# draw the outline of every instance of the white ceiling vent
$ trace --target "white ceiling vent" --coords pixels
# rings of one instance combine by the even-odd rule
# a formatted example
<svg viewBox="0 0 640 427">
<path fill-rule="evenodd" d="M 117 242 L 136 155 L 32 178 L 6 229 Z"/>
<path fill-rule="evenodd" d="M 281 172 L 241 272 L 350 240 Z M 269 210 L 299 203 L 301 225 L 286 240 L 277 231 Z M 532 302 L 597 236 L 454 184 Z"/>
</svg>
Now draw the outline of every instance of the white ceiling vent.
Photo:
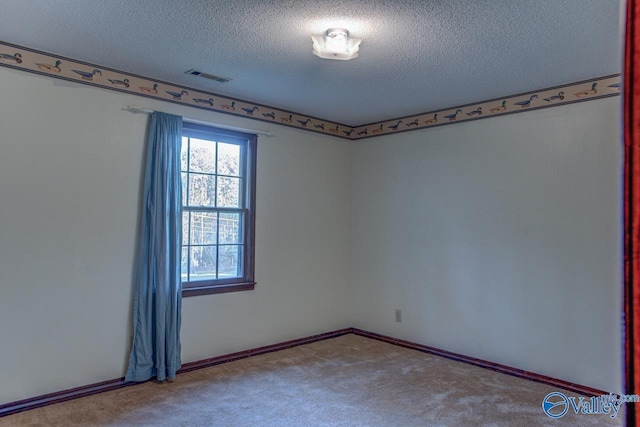
<svg viewBox="0 0 640 427">
<path fill-rule="evenodd" d="M 185 74 L 189 74 L 195 76 L 204 78 L 215 81 L 221 83 L 226 83 L 232 80 L 231 78 L 223 77 L 195 70 L 196 69 L 190 69 L 186 71 L 185 70 Z"/>
</svg>

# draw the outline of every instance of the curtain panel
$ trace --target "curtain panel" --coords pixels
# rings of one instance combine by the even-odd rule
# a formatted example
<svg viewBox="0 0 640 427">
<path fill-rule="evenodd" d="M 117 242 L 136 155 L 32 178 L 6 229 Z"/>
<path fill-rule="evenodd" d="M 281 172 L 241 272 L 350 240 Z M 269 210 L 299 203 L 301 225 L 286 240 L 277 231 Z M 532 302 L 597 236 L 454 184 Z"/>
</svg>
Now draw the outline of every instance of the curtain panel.
<svg viewBox="0 0 640 427">
<path fill-rule="evenodd" d="M 145 381 L 154 377 L 159 381 L 174 379 L 181 365 L 180 353 L 181 293 L 180 261 L 181 253 L 181 203 L 180 150 L 182 130 L 182 117 L 155 112 L 150 117 L 148 133 L 140 238 L 136 263 L 136 277 L 134 286 L 133 326 L 134 330 L 132 347 L 125 381 Z"/>
<path fill-rule="evenodd" d="M 636 311 L 640 304 L 640 76 L 637 67 L 640 62 L 640 9 L 638 0 L 628 0 L 627 7 L 624 77 L 624 227 L 624 263 L 625 361 L 625 394 L 640 394 L 640 353 L 640 317 Z M 626 409 L 628 426 L 640 425 L 640 415 L 635 404 L 627 404 Z"/>
</svg>

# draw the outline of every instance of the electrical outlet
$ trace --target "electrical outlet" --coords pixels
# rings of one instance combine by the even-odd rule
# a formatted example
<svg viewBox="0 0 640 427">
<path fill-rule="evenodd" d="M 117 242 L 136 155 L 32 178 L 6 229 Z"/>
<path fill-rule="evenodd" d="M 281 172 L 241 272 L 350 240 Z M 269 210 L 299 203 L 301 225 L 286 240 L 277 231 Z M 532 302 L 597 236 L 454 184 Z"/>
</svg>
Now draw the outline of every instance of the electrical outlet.
<svg viewBox="0 0 640 427">
<path fill-rule="evenodd" d="M 395 312 L 395 321 L 398 322 L 402 322 L 402 311 L 400 309 L 396 309 Z"/>
</svg>

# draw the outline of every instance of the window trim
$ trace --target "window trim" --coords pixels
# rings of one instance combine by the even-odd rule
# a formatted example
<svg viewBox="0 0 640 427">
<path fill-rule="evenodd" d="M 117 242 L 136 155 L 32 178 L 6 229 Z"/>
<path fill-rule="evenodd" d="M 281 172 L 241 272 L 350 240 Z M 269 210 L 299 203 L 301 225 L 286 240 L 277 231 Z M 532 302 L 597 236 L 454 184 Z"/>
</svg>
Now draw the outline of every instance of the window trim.
<svg viewBox="0 0 640 427">
<path fill-rule="evenodd" d="M 210 139 L 214 136 L 229 136 L 246 140 L 246 152 L 243 166 L 245 173 L 244 179 L 246 183 L 243 196 L 246 205 L 242 208 L 245 212 L 245 219 L 243 261 L 244 273 L 243 277 L 231 279 L 216 280 L 214 284 L 210 281 L 194 282 L 182 282 L 182 297 L 186 297 L 233 292 L 253 290 L 255 286 L 255 228 L 256 172 L 257 135 L 218 128 L 213 125 L 205 125 L 183 121 L 183 136 L 205 139 Z M 188 134 L 185 136 L 185 128 Z"/>
</svg>

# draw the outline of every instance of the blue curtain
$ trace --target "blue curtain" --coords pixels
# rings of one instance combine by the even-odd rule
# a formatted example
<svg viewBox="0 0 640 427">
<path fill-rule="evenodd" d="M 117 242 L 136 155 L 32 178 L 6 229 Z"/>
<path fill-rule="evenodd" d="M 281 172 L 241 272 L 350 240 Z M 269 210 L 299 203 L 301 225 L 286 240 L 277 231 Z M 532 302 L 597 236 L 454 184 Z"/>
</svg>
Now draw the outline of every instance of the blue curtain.
<svg viewBox="0 0 640 427">
<path fill-rule="evenodd" d="M 145 381 L 154 377 L 159 381 L 174 379 L 181 365 L 180 353 L 181 293 L 180 260 L 181 256 L 181 202 L 180 149 L 182 129 L 182 117 L 156 112 L 151 115 L 148 136 L 142 213 L 141 236 L 137 258 L 133 313 L 134 336 L 125 381 Z"/>
</svg>

